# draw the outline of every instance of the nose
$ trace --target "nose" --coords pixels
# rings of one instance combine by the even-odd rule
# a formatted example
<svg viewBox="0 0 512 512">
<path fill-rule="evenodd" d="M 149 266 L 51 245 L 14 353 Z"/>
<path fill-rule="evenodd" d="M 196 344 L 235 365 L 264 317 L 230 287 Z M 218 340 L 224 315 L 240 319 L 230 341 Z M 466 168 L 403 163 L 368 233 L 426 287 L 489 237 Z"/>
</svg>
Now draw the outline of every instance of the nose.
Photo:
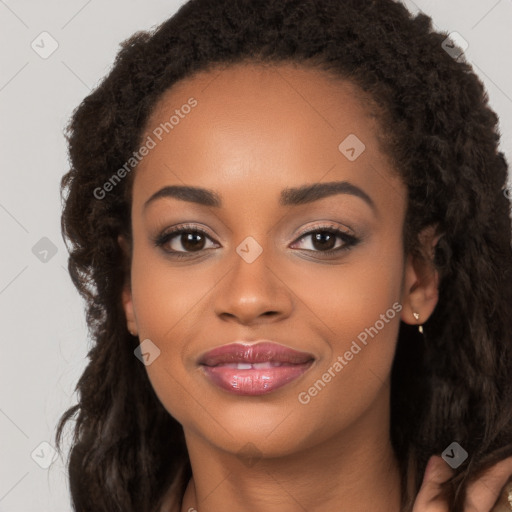
<svg viewBox="0 0 512 512">
<path fill-rule="evenodd" d="M 230 269 L 216 288 L 216 292 L 214 309 L 216 314 L 224 321 L 232 321 L 247 325 L 279 321 L 290 316 L 293 308 L 293 294 L 289 287 L 279 277 L 279 269 L 274 266 L 267 255 L 268 251 L 264 250 L 252 263 L 247 261 L 235 252 Z"/>
</svg>

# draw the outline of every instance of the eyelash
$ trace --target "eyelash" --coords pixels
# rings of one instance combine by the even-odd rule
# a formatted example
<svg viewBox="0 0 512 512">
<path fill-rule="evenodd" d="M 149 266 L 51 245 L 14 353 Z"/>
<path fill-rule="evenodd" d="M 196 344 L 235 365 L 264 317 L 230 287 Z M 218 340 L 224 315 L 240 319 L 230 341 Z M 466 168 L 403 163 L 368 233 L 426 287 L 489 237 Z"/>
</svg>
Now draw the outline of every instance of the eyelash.
<svg viewBox="0 0 512 512">
<path fill-rule="evenodd" d="M 190 252 L 169 250 L 164 249 L 164 245 L 179 235 L 187 233 L 201 234 L 213 241 L 210 236 L 206 231 L 199 227 L 191 225 L 183 225 L 172 229 L 159 235 L 153 239 L 154 246 L 161 248 L 167 255 L 178 259 L 187 258 L 195 252 L 200 252 L 205 249 Z M 324 251 L 305 250 L 309 252 L 316 252 L 322 254 L 331 255 L 347 251 L 359 243 L 360 239 L 343 231 L 338 228 L 331 225 L 321 225 L 300 234 L 296 241 L 298 241 L 313 234 L 321 232 L 332 234 L 344 240 L 344 245 L 335 249 L 331 249 Z"/>
</svg>

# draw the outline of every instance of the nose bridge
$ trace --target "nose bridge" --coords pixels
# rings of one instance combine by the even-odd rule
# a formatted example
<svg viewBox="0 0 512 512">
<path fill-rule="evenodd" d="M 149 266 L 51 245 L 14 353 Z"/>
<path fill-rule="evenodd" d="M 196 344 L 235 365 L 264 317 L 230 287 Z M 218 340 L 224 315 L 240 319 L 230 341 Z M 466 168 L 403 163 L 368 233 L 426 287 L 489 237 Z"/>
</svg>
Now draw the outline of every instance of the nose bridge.
<svg viewBox="0 0 512 512">
<path fill-rule="evenodd" d="M 268 270 L 267 266 L 271 265 L 271 255 L 272 251 L 270 238 L 262 234 L 254 236 L 250 235 L 246 237 L 236 246 L 235 251 L 238 257 L 234 259 L 235 268 L 236 272 L 245 273 L 249 274 L 253 273 L 258 275 L 263 274 Z"/>
<path fill-rule="evenodd" d="M 248 322 L 260 316 L 271 312 L 280 315 L 289 313 L 291 306 L 291 299 L 284 288 L 286 288 L 275 275 L 277 270 L 272 268 L 273 254 L 271 238 L 263 231 L 257 234 L 249 235 L 244 238 L 235 246 L 230 263 L 230 268 L 223 286 L 218 293 L 215 306 L 217 314 L 237 317 L 241 321 Z"/>
<path fill-rule="evenodd" d="M 238 293 L 249 295 L 251 294 L 260 296 L 269 294 L 276 287 L 269 268 L 271 266 L 272 252 L 270 238 L 261 233 L 246 236 L 235 248 L 232 260 L 232 272 L 230 278 L 233 291 L 238 288 Z"/>
</svg>

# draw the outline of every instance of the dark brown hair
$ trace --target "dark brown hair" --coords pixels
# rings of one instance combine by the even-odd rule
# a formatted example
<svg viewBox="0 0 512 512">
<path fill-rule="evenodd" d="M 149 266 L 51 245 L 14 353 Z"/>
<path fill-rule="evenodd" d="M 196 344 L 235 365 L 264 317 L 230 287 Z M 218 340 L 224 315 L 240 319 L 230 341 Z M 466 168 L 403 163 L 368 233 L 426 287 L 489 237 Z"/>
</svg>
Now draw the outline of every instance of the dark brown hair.
<svg viewBox="0 0 512 512">
<path fill-rule="evenodd" d="M 130 269 L 116 240 L 120 233 L 131 239 L 131 186 L 136 168 L 100 200 L 94 194 L 141 144 L 141 136 L 156 102 L 174 83 L 199 71 L 222 68 L 238 62 L 276 63 L 288 61 L 322 70 L 356 85 L 376 115 L 382 128 L 382 144 L 408 189 L 408 205 L 404 228 L 404 251 L 419 255 L 418 232 L 428 225 L 438 224 L 441 235 L 433 261 L 440 275 L 439 302 L 424 327 L 424 338 L 412 327 L 401 322 L 391 384 L 391 441 L 401 467 L 403 511 L 409 511 L 415 496 L 408 495 L 406 482 L 411 470 L 416 475 L 413 492 L 417 494 L 428 457 L 441 452 L 455 440 L 470 454 L 443 488 L 452 511 L 461 512 L 467 485 L 496 462 L 512 454 L 512 264 L 510 202 L 505 192 L 508 165 L 498 148 L 497 115 L 490 109 L 483 85 L 464 59 L 454 59 L 441 46 L 447 35 L 433 31 L 430 18 L 423 14 L 412 16 L 403 5 L 391 0 L 191 0 L 152 32 L 138 32 L 124 43 L 107 78 L 75 109 L 67 131 L 71 168 L 62 178 L 61 193 L 67 192 L 62 217 L 63 237 L 70 241 L 68 267 L 73 282 L 87 303 L 87 320 L 93 344 L 88 354 L 89 362 L 77 385 L 78 403 L 61 416 L 55 438 L 59 451 L 63 426 L 77 415 L 69 463 L 70 488 L 75 512 L 154 512 L 172 482 L 180 497 L 192 473 L 181 426 L 162 406 L 151 386 L 145 368 L 132 353 L 140 341 L 128 333 L 120 294 Z"/>
</svg>

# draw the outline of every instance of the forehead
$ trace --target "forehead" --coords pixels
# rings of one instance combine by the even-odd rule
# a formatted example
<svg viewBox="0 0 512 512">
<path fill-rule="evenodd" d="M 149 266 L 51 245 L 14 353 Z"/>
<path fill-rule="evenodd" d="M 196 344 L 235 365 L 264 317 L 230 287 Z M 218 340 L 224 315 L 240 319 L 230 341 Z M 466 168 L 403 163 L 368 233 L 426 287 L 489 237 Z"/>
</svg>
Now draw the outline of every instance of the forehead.
<svg viewBox="0 0 512 512">
<path fill-rule="evenodd" d="M 317 68 L 289 62 L 278 63 L 261 63 L 244 62 L 225 66 L 218 66 L 206 71 L 200 71 L 177 82 L 165 92 L 155 106 L 148 127 L 165 118 L 192 96 L 200 102 L 202 115 L 213 117 L 219 122 L 229 116 L 232 123 L 248 113 L 256 121 L 260 115 L 266 117 L 267 121 L 278 119 L 282 115 L 295 116 L 296 120 L 307 117 L 309 122 L 313 121 L 312 129 L 321 130 L 317 123 L 322 123 L 324 130 L 339 128 L 339 123 L 345 120 L 355 128 L 359 121 L 363 120 L 376 126 L 376 120 L 368 106 L 371 98 L 352 82 Z"/>
<path fill-rule="evenodd" d="M 135 179 L 144 190 L 146 196 L 157 187 L 172 183 L 196 185 L 216 189 L 220 186 L 226 190 L 243 182 L 248 192 L 256 193 L 261 186 L 266 191 L 270 183 L 281 190 L 291 184 L 348 179 L 370 187 L 372 180 L 379 180 L 391 167 L 378 145 L 378 124 L 364 100 L 364 94 L 352 82 L 336 78 L 319 69 L 301 67 L 292 63 L 268 64 L 241 63 L 197 73 L 178 82 L 165 92 L 155 106 L 147 124 L 143 140 L 150 136 L 156 144 L 138 166 Z M 348 157 L 347 150 L 355 149 L 357 159 Z"/>
</svg>

